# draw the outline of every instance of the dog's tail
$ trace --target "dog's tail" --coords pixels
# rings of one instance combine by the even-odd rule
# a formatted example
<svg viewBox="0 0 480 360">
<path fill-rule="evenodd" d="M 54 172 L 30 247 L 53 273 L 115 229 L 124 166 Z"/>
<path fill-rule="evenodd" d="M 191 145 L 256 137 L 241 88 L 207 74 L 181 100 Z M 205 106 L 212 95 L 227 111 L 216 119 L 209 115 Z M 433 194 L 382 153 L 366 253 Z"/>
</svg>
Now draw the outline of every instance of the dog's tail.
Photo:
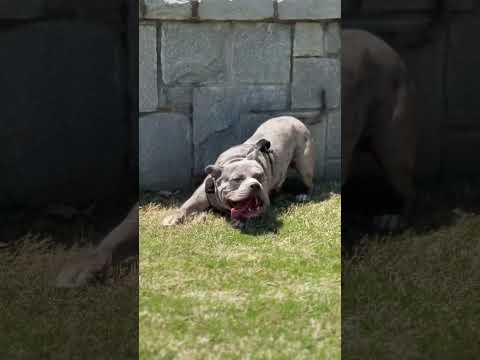
<svg viewBox="0 0 480 360">
<path fill-rule="evenodd" d="M 320 106 L 319 110 L 306 111 L 298 112 L 294 112 L 290 114 L 287 113 L 283 115 L 290 115 L 295 117 L 302 121 L 306 125 L 313 125 L 319 123 L 323 121 L 327 113 L 326 95 L 326 91 L 322 88 L 320 92 Z"/>
<path fill-rule="evenodd" d="M 300 119 L 301 120 L 307 125 L 313 125 L 319 123 L 323 121 L 327 113 L 326 93 L 325 89 L 322 88 L 320 92 L 320 103 L 321 105 L 319 110 L 315 111 L 307 112 L 303 113 L 299 116 L 297 115 Z"/>
<path fill-rule="evenodd" d="M 282 112 L 280 113 L 276 111 L 269 113 L 273 116 L 291 116 L 296 118 L 303 122 L 306 125 L 314 125 L 321 122 L 325 119 L 327 114 L 326 93 L 325 89 L 321 89 L 320 94 L 320 108 L 317 110 L 299 110 L 287 112 Z M 255 114 L 255 111 L 251 112 Z"/>
</svg>

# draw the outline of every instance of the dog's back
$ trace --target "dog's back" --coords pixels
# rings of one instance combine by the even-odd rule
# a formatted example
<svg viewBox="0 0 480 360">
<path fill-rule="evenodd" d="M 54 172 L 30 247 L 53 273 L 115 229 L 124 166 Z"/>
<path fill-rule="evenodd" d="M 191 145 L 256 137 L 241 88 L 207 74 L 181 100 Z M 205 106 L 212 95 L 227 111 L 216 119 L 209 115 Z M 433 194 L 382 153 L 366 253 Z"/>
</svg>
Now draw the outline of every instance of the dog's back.
<svg viewBox="0 0 480 360">
<path fill-rule="evenodd" d="M 245 144 L 254 144 L 261 139 L 267 139 L 271 144 L 272 156 L 275 156 L 277 160 L 276 179 L 275 183 L 277 188 L 281 187 L 288 171 L 289 166 L 294 165 L 306 183 L 312 188 L 313 182 L 315 155 L 315 150 L 312 137 L 310 131 L 301 121 L 294 117 L 290 116 L 280 116 L 269 120 L 262 124 L 250 138 L 245 141 Z"/>
<path fill-rule="evenodd" d="M 263 138 L 270 141 L 273 150 L 282 151 L 286 151 L 304 143 L 311 138 L 310 130 L 299 120 L 291 116 L 282 116 L 274 118 L 268 120 L 258 127 L 254 134 L 250 138 L 245 141 L 245 144 L 253 144 Z"/>
<path fill-rule="evenodd" d="M 349 104 L 343 110 L 348 110 L 353 104 L 367 108 L 375 102 L 383 102 L 390 97 L 392 97 L 399 87 L 408 85 L 409 79 L 406 67 L 403 61 L 396 51 L 381 39 L 366 31 L 360 30 L 343 30 L 342 35 L 342 103 Z"/>
</svg>

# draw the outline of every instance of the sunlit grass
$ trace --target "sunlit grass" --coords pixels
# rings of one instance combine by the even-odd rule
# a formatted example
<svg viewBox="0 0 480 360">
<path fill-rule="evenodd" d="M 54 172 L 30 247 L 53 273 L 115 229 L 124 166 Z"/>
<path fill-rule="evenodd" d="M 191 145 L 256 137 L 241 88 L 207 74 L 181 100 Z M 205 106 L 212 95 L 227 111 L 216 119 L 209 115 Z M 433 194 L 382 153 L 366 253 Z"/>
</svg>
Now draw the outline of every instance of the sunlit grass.
<svg viewBox="0 0 480 360">
<path fill-rule="evenodd" d="M 166 228 L 161 226 L 161 220 L 172 207 L 146 201 L 140 211 L 140 358 L 148 359 L 340 359 L 340 195 L 325 191 L 318 194 L 313 202 L 299 204 L 286 200 L 274 201 L 274 206 L 268 216 L 249 225 L 244 233 L 232 227 L 224 217 L 212 213 L 195 217 L 186 225 Z"/>
</svg>

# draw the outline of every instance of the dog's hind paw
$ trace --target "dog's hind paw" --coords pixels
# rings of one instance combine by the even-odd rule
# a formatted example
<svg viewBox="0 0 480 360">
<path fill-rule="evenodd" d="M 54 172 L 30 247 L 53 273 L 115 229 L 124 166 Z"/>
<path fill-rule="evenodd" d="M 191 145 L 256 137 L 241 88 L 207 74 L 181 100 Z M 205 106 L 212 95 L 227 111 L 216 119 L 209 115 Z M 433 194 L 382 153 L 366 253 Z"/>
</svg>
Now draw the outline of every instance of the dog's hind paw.
<svg viewBox="0 0 480 360">
<path fill-rule="evenodd" d="M 296 196 L 295 199 L 298 202 L 306 202 L 310 200 L 310 196 L 307 194 L 300 194 Z"/>
</svg>

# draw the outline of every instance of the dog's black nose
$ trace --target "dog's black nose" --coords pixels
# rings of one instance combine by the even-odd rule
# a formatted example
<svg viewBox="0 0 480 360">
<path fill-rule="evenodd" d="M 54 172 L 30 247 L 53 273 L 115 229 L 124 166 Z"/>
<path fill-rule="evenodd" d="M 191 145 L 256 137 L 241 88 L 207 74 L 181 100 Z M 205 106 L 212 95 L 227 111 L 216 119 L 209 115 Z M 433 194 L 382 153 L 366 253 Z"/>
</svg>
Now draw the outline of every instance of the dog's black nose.
<svg viewBox="0 0 480 360">
<path fill-rule="evenodd" d="M 257 183 L 252 183 L 250 186 L 251 190 L 257 191 L 260 190 L 260 185 Z"/>
</svg>

